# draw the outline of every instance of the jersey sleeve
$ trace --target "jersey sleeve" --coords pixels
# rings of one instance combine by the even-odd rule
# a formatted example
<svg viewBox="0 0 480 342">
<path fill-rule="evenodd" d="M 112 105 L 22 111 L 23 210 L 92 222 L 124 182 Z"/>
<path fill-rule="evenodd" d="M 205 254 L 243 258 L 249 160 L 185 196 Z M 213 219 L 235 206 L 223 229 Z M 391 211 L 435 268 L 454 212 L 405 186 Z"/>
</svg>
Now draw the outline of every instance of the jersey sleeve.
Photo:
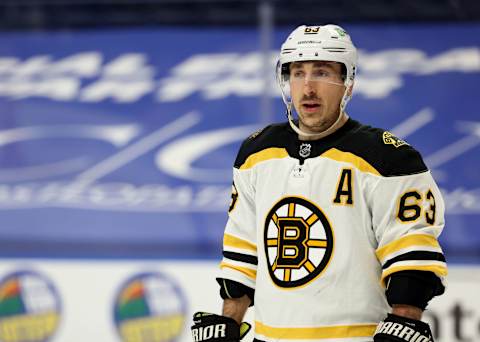
<svg viewBox="0 0 480 342">
<path fill-rule="evenodd" d="M 410 270 L 433 272 L 441 281 L 444 287 L 447 273 L 447 268 L 444 255 L 437 239 L 444 228 L 444 203 L 440 192 L 429 170 L 427 170 L 419 173 L 390 177 L 379 177 L 372 189 L 371 198 L 372 222 L 378 246 L 375 253 L 382 267 L 381 282 L 385 286 L 385 280 L 395 272 Z"/>
<path fill-rule="evenodd" d="M 253 178 L 254 176 L 252 169 L 244 170 L 235 167 L 233 173 L 232 198 L 229 210 L 229 217 L 225 229 L 223 243 L 223 257 L 220 267 L 220 278 L 233 280 L 254 289 L 256 277 L 257 263 L 256 225 L 255 214 Z"/>
</svg>

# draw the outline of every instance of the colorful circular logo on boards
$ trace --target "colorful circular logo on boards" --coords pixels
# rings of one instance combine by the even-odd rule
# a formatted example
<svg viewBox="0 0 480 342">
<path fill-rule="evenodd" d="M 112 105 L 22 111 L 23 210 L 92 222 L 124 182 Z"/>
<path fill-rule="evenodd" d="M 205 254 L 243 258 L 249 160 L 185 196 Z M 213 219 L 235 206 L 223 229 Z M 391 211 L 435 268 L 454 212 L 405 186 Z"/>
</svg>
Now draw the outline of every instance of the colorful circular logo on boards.
<svg viewBox="0 0 480 342">
<path fill-rule="evenodd" d="M 158 273 L 142 273 L 129 278 L 121 288 L 115 299 L 114 312 L 114 317 L 117 328 L 121 337 L 124 342 L 167 342 L 174 341 L 182 334 L 185 322 L 186 306 L 185 298 L 179 287 L 169 278 L 162 274 Z"/>
<path fill-rule="evenodd" d="M 23 270 L 11 273 L 4 277 L 0 282 L 0 342 L 44 342 L 49 340 L 55 332 L 59 324 L 61 307 L 58 293 L 51 281 L 44 276 L 36 272 Z"/>
</svg>

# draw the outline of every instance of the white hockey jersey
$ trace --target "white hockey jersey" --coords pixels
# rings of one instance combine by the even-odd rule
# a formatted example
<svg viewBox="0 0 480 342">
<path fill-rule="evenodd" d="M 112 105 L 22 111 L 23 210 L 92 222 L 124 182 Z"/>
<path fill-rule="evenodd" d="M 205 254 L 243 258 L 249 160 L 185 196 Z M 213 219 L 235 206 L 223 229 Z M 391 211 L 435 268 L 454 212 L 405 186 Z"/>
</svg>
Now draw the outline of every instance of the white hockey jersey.
<svg viewBox="0 0 480 342">
<path fill-rule="evenodd" d="M 235 162 L 232 200 L 224 236 L 224 257 L 220 265 L 220 277 L 236 281 L 255 289 L 255 338 L 266 341 L 371 341 L 376 327 L 390 309 L 385 296 L 385 279 L 393 273 L 404 270 L 431 271 L 444 282 L 447 271 L 445 260 L 437 239 L 444 225 L 444 204 L 439 190 L 417 151 L 405 142 L 385 131 L 369 127 L 350 119 L 341 129 L 331 135 L 317 141 L 300 141 L 286 123 L 269 126 L 245 140 Z"/>
</svg>

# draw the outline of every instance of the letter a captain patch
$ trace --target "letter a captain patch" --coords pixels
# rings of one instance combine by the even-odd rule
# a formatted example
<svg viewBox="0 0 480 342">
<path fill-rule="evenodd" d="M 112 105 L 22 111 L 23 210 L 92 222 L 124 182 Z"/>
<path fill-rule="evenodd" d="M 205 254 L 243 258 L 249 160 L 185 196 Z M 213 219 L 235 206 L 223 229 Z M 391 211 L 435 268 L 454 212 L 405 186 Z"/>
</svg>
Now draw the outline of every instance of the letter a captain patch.
<svg viewBox="0 0 480 342">
<path fill-rule="evenodd" d="M 349 168 L 344 168 L 341 172 L 338 183 L 335 197 L 333 203 L 337 204 L 346 205 L 353 205 L 353 170 Z"/>
</svg>

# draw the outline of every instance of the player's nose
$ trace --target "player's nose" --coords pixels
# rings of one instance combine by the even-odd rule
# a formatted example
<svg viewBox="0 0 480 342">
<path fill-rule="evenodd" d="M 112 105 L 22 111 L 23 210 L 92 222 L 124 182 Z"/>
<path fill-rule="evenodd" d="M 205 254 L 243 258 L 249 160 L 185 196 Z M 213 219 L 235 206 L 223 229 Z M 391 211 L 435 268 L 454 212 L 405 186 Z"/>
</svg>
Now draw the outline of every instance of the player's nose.
<svg viewBox="0 0 480 342">
<path fill-rule="evenodd" d="M 315 90 L 314 83 L 308 79 L 306 79 L 304 83 L 303 90 L 305 95 L 310 95 L 315 93 Z"/>
</svg>

